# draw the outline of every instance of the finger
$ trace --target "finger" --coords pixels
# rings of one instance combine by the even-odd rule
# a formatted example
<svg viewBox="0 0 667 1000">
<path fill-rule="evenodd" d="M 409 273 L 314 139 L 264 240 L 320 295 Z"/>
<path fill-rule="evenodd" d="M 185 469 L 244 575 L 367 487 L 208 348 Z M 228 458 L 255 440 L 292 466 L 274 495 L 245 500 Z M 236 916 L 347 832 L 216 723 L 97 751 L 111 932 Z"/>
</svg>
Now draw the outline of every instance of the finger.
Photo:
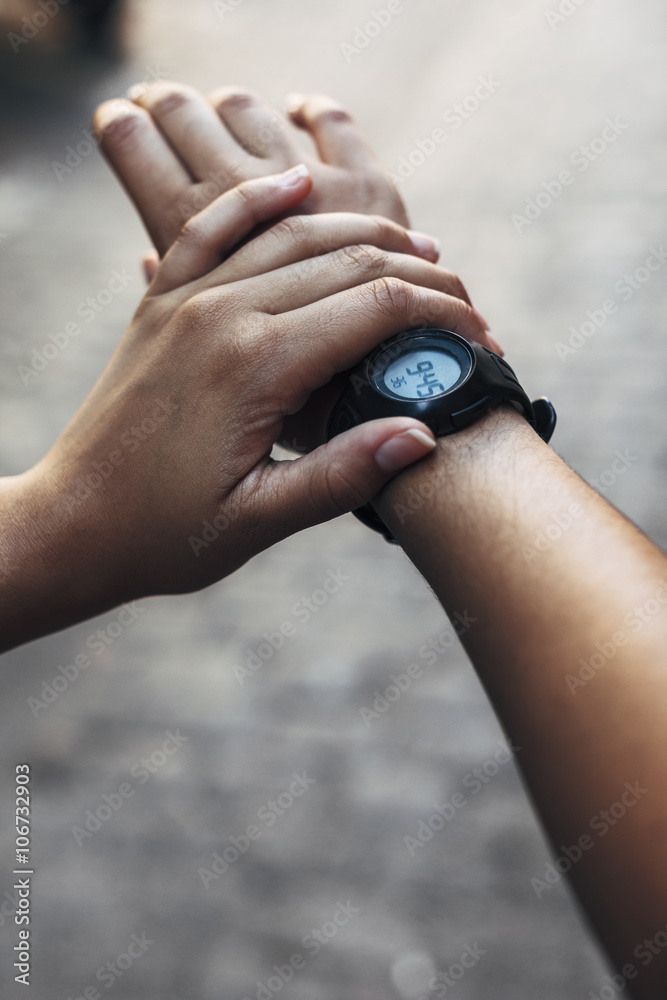
<svg viewBox="0 0 667 1000">
<path fill-rule="evenodd" d="M 160 263 L 159 256 L 155 250 L 150 250 L 145 253 L 142 259 L 142 263 L 144 274 L 147 284 L 150 284 L 154 279 Z"/>
<path fill-rule="evenodd" d="M 161 264 L 152 288 L 153 294 L 161 294 L 186 285 L 211 273 L 218 275 L 221 257 L 230 252 L 234 246 L 258 224 L 290 210 L 306 198 L 312 187 L 312 178 L 303 164 L 282 173 L 247 181 L 221 196 L 206 209 L 186 223 Z M 207 287 L 218 285 L 222 282 L 220 277 L 207 283 Z"/>
<path fill-rule="evenodd" d="M 210 93 L 208 99 L 228 130 L 248 153 L 258 158 L 281 157 L 286 159 L 303 158 L 303 153 L 292 139 L 288 131 L 289 125 L 286 119 L 269 105 L 255 92 L 237 87 L 221 87 Z"/>
<path fill-rule="evenodd" d="M 93 127 L 101 132 L 101 149 L 139 212 L 150 236 L 159 251 L 163 253 L 183 223 L 173 212 L 168 212 L 166 207 L 177 205 L 192 185 L 191 177 L 176 157 L 148 114 L 128 101 L 116 100 L 103 103 L 97 108 L 93 118 Z"/>
<path fill-rule="evenodd" d="M 392 335 L 411 330 L 434 328 L 446 329 L 492 349 L 487 332 L 473 309 L 460 299 L 438 291 L 413 285 L 395 277 L 385 277 L 338 293 L 297 310 L 266 319 L 265 326 L 254 335 L 269 341 L 256 347 L 270 352 L 276 371 L 284 384 L 284 372 L 293 370 L 298 359 L 299 383 L 286 389 L 285 402 L 290 408 L 285 412 L 293 412 L 304 404 L 303 391 L 311 392 L 328 382 L 334 374 L 351 368 L 380 343 Z"/>
<path fill-rule="evenodd" d="M 409 254 L 389 252 L 374 245 L 358 244 L 344 247 L 332 253 L 317 256 L 268 273 L 257 278 L 249 285 L 249 293 L 254 307 L 264 312 L 276 315 L 301 308 L 348 289 L 385 277 L 399 278 L 411 284 L 437 290 L 458 298 L 471 305 L 468 294 L 458 275 Z"/>
<path fill-rule="evenodd" d="M 202 181 L 209 180 L 222 165 L 229 175 L 237 180 L 248 176 L 248 156 L 229 132 L 206 98 L 192 87 L 168 81 L 158 81 L 148 87 L 141 85 L 130 90 L 129 94 L 134 102 L 148 112 L 175 152 L 195 179 Z"/>
<path fill-rule="evenodd" d="M 286 106 L 287 113 L 293 123 L 309 133 L 313 139 L 322 161 L 331 165 L 351 169 L 367 168 L 369 163 L 377 167 L 377 160 L 348 111 L 340 103 L 325 95 L 316 94 L 307 96 L 292 93 L 287 99 Z"/>
<path fill-rule="evenodd" d="M 395 474 L 430 453 L 435 447 L 434 435 L 425 425 L 413 419 L 397 417 L 371 421 L 340 435 L 311 453 L 296 460 L 274 463 L 267 468 L 261 487 L 253 492 L 251 502 L 261 507 L 267 530 L 277 540 L 357 508 L 370 501 Z"/>
<path fill-rule="evenodd" d="M 366 216 L 355 213 L 328 213 L 311 216 L 291 216 L 250 241 L 236 252 L 233 258 L 225 262 L 219 273 L 211 274 L 211 285 L 221 280 L 228 282 L 241 280 L 259 275 L 357 243 L 370 244 L 398 252 L 417 255 L 431 261 L 438 260 L 438 240 L 409 230 L 381 216 Z M 211 229 L 211 239 L 216 239 Z"/>
</svg>

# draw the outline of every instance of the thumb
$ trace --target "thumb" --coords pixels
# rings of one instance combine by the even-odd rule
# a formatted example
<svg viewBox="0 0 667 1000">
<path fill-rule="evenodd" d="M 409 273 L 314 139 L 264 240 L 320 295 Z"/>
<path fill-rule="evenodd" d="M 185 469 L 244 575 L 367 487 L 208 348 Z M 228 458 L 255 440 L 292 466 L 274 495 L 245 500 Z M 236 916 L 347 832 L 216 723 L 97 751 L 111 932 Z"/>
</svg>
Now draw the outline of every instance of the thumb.
<svg viewBox="0 0 667 1000">
<path fill-rule="evenodd" d="M 330 442 L 295 460 L 279 462 L 272 467 L 270 477 L 276 480 L 267 485 L 272 496 L 271 521 L 281 538 L 359 507 L 370 501 L 394 475 L 431 452 L 435 447 L 435 438 L 428 427 L 413 418 L 385 418 L 371 421 L 337 436 Z"/>
</svg>

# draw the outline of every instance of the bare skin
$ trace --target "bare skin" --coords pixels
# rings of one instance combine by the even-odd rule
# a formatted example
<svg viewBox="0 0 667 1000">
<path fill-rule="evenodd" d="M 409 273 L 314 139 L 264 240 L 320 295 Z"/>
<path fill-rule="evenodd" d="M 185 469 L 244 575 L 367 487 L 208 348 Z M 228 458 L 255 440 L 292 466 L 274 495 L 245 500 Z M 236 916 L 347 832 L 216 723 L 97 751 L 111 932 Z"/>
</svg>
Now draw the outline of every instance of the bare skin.
<svg viewBox="0 0 667 1000">
<path fill-rule="evenodd" d="M 125 336 L 94 390 L 46 457 L 27 473 L 0 481 L 0 517 L 4 538 L 0 554 L 0 610 L 3 624 L 0 648 L 5 649 L 141 596 L 198 589 L 232 572 L 258 552 L 290 534 L 351 509 L 371 498 L 394 473 L 435 447 L 432 433 L 415 419 L 395 418 L 358 428 L 292 462 L 276 462 L 270 455 L 287 415 L 297 412 L 313 391 L 356 362 L 385 337 L 404 329 L 410 315 L 421 312 L 471 338 L 479 332 L 479 321 L 470 307 L 451 291 L 459 288 L 458 278 L 409 252 L 413 245 L 405 230 L 388 220 L 349 213 L 288 218 L 231 252 L 259 224 L 294 210 L 312 191 L 312 179 L 304 167 L 247 182 L 219 197 L 188 222 L 165 257 Z"/>
<path fill-rule="evenodd" d="M 573 861 L 568 875 L 594 927 L 632 995 L 640 1000 L 664 1000 L 667 990 L 667 951 L 664 947 L 667 924 L 667 871 L 664 864 L 667 820 L 667 557 L 579 478 L 539 438 L 515 411 L 500 409 L 461 434 L 439 440 L 434 452 L 383 489 L 373 504 L 449 612 L 464 609 L 476 620 L 462 637 L 464 645 L 505 728 L 518 750 L 516 757 L 557 857 Z M 551 889 L 543 868 L 526 874 L 540 899 Z M 429 495 L 419 508 L 415 496 Z M 605 983 L 589 985 L 597 993 Z"/>
<path fill-rule="evenodd" d="M 289 121 L 249 89 L 222 86 L 206 97 L 190 86 L 161 80 L 149 86 L 141 84 L 129 90 L 131 99 L 105 102 L 96 110 L 92 124 L 102 133 L 101 148 L 136 207 L 157 250 L 157 257 L 149 255 L 144 263 L 150 279 L 159 258 L 172 243 L 186 220 L 220 194 L 243 180 L 282 170 L 304 161 L 313 176 L 313 192 L 299 207 L 299 213 L 350 212 L 379 215 L 407 227 L 408 217 L 400 196 L 373 154 L 346 108 L 324 95 L 293 95 L 288 101 Z M 328 416 L 344 382 L 344 374 L 313 394 L 301 412 L 286 418 L 280 444 L 304 454 L 324 441 Z M 433 263 L 439 259 L 438 241 L 426 234 L 410 231 L 413 253 Z M 503 348 L 490 336 L 485 318 L 476 312 L 480 324 L 473 337 L 501 354 Z M 319 158 L 305 152 L 293 125 L 311 135 Z M 454 293 L 471 305 L 466 288 L 459 282 Z M 315 255 L 327 251 L 325 244 L 312 250 Z M 410 317 L 409 325 L 419 325 L 420 317 Z"/>
<path fill-rule="evenodd" d="M 276 173 L 303 162 L 308 166 L 314 181 L 312 194 L 299 207 L 300 213 L 351 211 L 384 216 L 408 228 L 408 217 L 402 201 L 344 107 L 326 96 L 292 97 L 289 116 L 292 123 L 310 133 L 320 158 L 306 154 L 288 120 L 250 90 L 236 87 L 221 87 L 205 97 L 192 87 L 161 80 L 150 86 L 139 85 L 128 92 L 133 100 L 113 100 L 99 106 L 92 122 L 102 133 L 101 148 L 135 204 L 160 255 L 171 245 L 186 220 L 219 195 L 247 179 Z M 425 235 L 422 254 L 434 263 L 437 259 L 437 243 Z"/>
<path fill-rule="evenodd" d="M 450 613 L 464 608 L 477 619 L 462 640 L 498 714 L 519 751 L 516 757 L 558 858 L 575 858 L 568 875 L 595 929 L 632 995 L 640 1000 L 664 1000 L 667 985 L 667 881 L 663 856 L 667 827 L 667 659 L 667 559 L 656 547 L 575 475 L 514 411 L 500 408 L 460 435 L 439 440 L 432 454 L 394 478 L 376 497 L 374 505 Z M 333 176 L 323 169 L 319 190 L 325 206 L 357 211 L 370 196 L 375 211 L 397 212 L 394 196 L 369 165 L 368 154 L 349 131 L 349 117 L 320 97 L 303 100 L 295 120 L 314 132 L 324 159 L 365 179 L 342 188 L 351 200 L 340 206 L 341 187 L 322 188 Z M 222 117 L 243 144 L 264 155 L 251 141 L 272 113 L 254 97 L 242 98 L 226 90 Z M 177 148 L 183 148 L 184 118 L 178 136 L 169 123 L 169 100 L 163 91 L 135 98 Z M 129 190 L 134 184 L 117 148 L 104 147 Z M 526 874 L 538 895 L 549 891 L 544 869 Z M 299 156 L 281 134 L 268 156 Z M 141 210 L 156 231 L 157 199 Z M 357 163 L 343 164 L 343 146 L 349 141 Z M 253 172 L 262 166 L 257 156 L 248 163 Z M 224 149 L 217 145 L 216 162 L 224 159 Z M 168 226 L 156 239 L 169 239 Z M 590 983 L 597 993 L 605 984 Z"/>
<path fill-rule="evenodd" d="M 434 252 L 393 242 L 397 233 L 371 234 L 383 249 L 374 252 L 367 241 L 378 219 L 359 221 L 361 246 L 349 255 L 350 219 L 281 223 L 279 256 L 273 236 L 263 273 L 252 270 L 268 245 L 254 241 L 230 258 L 232 247 L 271 215 L 258 211 L 242 225 L 218 229 L 210 216 L 187 229 L 162 267 L 110 368 L 50 456 L 27 475 L 0 483 L 0 502 L 6 527 L 0 577 L 3 610 L 18 623 L 5 641 L 8 646 L 143 593 L 205 585 L 286 534 L 374 498 L 376 508 L 450 613 L 464 608 L 477 620 L 463 638 L 469 655 L 518 751 L 516 756 L 557 856 L 586 843 L 568 875 L 613 962 L 638 1000 L 664 1000 L 667 984 L 667 950 L 660 944 L 667 925 L 667 882 L 665 877 L 667 718 L 667 558 L 647 539 L 573 474 L 514 411 L 498 409 L 461 434 L 434 443 L 416 422 L 372 421 L 286 468 L 268 458 L 283 419 L 335 371 L 342 371 L 380 340 L 420 319 L 483 341 L 482 324 L 446 272 L 415 272 L 414 267 L 433 267 Z M 141 108 L 142 118 L 124 105 L 117 128 L 107 115 L 104 146 L 164 255 L 198 194 L 209 201 L 220 193 L 203 189 L 207 169 L 196 169 L 185 120 L 180 139 Z M 105 460 L 128 419 L 142 418 L 159 385 L 177 408 L 158 433 L 147 470 L 131 459 L 69 519 L 52 505 L 60 496 L 72 503 L 92 461 Z M 366 160 L 352 166 L 326 162 L 349 179 L 359 170 L 365 179 L 351 187 L 323 168 L 316 192 L 298 188 L 293 201 L 272 201 L 272 210 L 288 214 L 310 197 L 309 208 L 367 209 L 371 190 L 375 213 L 393 197 L 377 178 L 369 185 Z M 248 395 L 248 368 L 260 363 L 269 388 L 265 409 L 251 413 L 250 459 L 226 401 Z M 329 159 L 339 156 L 335 129 L 350 125 L 346 114 L 310 111 L 306 100 L 297 115 L 309 129 L 328 129 L 318 144 Z M 239 526 L 239 537 L 220 529 L 219 540 L 186 563 L 181 543 L 220 515 Z M 252 365 L 241 365 L 230 395 L 220 390 L 221 375 L 252 346 L 233 323 L 254 328 Z M 266 126 L 261 113 L 246 136 L 238 101 L 232 100 L 239 114 L 233 129 L 253 152 L 252 171 L 269 164 L 249 140 Z M 333 300 L 337 320 L 317 342 L 307 336 L 315 316 L 330 318 Z M 211 469 L 210 440 L 230 440 L 235 443 Z M 340 250 L 313 262 L 339 224 Z M 324 280 L 330 280 L 325 314 L 317 313 Z M 229 320 L 231 336 L 218 337 L 221 317 Z M 397 470 L 421 457 L 427 456 L 385 484 Z M 128 368 L 144 373 L 138 383 L 127 377 Z M 221 145 L 215 163 L 228 170 Z M 278 365 L 267 363 L 280 344 Z M 282 292 L 281 313 L 270 310 Z M 287 285 L 281 269 L 295 268 Z M 337 203 L 352 190 L 354 203 Z M 542 882 L 543 870 L 526 874 Z M 43 616 L 35 631 L 35 607 Z"/>
</svg>

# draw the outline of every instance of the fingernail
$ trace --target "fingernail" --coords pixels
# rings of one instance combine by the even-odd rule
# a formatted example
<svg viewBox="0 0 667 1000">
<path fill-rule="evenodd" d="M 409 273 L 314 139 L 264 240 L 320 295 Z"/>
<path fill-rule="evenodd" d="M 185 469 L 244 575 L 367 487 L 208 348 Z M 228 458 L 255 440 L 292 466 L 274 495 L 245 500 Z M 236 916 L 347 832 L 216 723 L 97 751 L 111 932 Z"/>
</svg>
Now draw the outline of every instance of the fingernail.
<svg viewBox="0 0 667 1000">
<path fill-rule="evenodd" d="M 437 259 L 440 254 L 440 249 L 441 245 L 439 240 L 428 235 L 417 231 L 407 230 L 407 234 L 418 252 L 420 256 L 424 256 L 433 259 Z"/>
<path fill-rule="evenodd" d="M 434 449 L 436 445 L 435 439 L 420 429 L 413 428 L 396 435 L 383 443 L 374 455 L 379 468 L 386 472 L 396 472 L 408 466 Z"/>
<path fill-rule="evenodd" d="M 296 114 L 303 106 L 305 102 L 305 95 L 295 92 L 288 95 L 285 102 L 285 110 L 287 114 Z"/>
<path fill-rule="evenodd" d="M 491 335 L 487 331 L 487 338 L 490 344 L 493 351 L 501 357 L 504 357 L 505 352 L 502 347 L 496 339 Z"/>
<path fill-rule="evenodd" d="M 300 164 L 285 172 L 277 177 L 276 182 L 279 186 L 290 188 L 298 185 L 302 179 L 309 176 L 310 172 L 308 168 L 305 164 Z"/>
<path fill-rule="evenodd" d="M 132 104 L 123 99 L 116 99 L 106 103 L 102 108 L 97 111 L 95 117 L 96 127 L 103 131 L 106 128 L 113 122 L 121 116 L 127 115 L 129 112 L 138 113 Z"/>
</svg>

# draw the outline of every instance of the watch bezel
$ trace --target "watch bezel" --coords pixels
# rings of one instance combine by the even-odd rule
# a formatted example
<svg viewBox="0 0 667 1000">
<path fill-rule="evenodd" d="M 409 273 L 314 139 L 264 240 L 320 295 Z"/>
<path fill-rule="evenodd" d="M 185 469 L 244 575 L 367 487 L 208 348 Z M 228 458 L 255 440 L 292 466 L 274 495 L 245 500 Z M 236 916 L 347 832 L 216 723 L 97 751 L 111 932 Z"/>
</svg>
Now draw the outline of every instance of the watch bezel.
<svg viewBox="0 0 667 1000">
<path fill-rule="evenodd" d="M 387 398 L 405 404 L 420 404 L 440 400 L 461 388 L 473 375 L 476 365 L 476 357 L 473 350 L 463 338 L 449 331 L 433 331 L 412 332 L 410 336 L 394 343 L 382 344 L 371 353 L 366 362 L 366 376 L 370 385 L 378 392 Z M 444 342 L 461 369 L 461 375 L 454 384 L 442 392 L 422 397 L 407 397 L 394 392 L 387 386 L 384 377 L 388 369 L 405 354 L 430 347 L 442 350 Z"/>
</svg>

